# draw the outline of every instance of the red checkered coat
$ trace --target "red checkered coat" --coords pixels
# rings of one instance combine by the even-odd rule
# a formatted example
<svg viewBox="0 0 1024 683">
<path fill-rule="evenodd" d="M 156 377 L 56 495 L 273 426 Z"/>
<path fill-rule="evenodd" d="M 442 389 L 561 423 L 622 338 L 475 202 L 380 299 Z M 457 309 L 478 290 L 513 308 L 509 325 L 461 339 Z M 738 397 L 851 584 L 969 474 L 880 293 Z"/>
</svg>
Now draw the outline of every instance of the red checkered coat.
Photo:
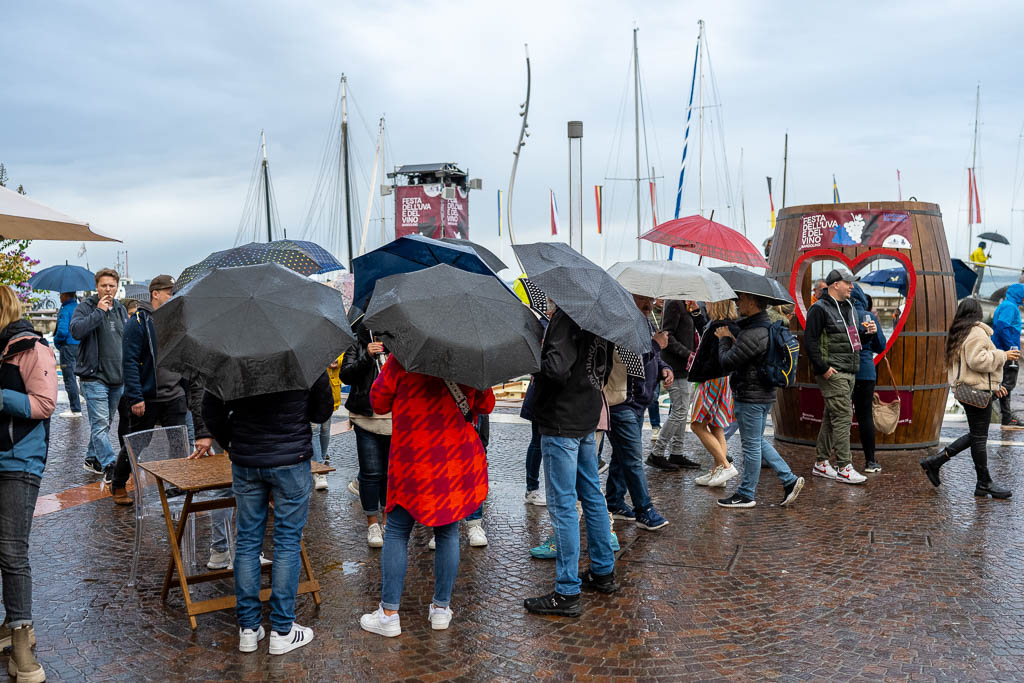
<svg viewBox="0 0 1024 683">
<path fill-rule="evenodd" d="M 399 504 L 424 526 L 441 526 L 463 519 L 478 508 L 486 497 L 488 488 L 486 455 L 479 437 L 472 424 L 466 421 L 442 379 L 405 370 L 392 354 L 372 386 L 369 397 L 374 413 L 381 414 L 392 413 L 392 430 L 388 472 L 387 512 Z M 460 385 L 474 414 L 488 414 L 494 409 L 495 399 L 492 390 L 482 391 Z"/>
</svg>

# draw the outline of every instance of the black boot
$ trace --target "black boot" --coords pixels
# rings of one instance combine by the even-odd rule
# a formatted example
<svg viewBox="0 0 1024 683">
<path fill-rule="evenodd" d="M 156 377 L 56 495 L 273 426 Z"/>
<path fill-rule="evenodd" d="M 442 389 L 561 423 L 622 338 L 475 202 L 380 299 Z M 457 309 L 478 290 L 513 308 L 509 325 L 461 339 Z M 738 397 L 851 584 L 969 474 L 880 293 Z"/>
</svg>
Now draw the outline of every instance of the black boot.
<svg viewBox="0 0 1024 683">
<path fill-rule="evenodd" d="M 1004 489 L 991 482 L 983 483 L 979 481 L 976 485 L 974 495 L 978 497 L 986 497 L 990 496 L 996 499 L 1006 499 L 1012 497 L 1012 493 L 1009 489 Z"/>
<path fill-rule="evenodd" d="M 938 487 L 941 483 L 939 475 L 940 468 L 951 459 L 946 449 L 940 450 L 940 452 L 933 456 L 921 459 L 919 463 L 933 486 Z"/>
</svg>

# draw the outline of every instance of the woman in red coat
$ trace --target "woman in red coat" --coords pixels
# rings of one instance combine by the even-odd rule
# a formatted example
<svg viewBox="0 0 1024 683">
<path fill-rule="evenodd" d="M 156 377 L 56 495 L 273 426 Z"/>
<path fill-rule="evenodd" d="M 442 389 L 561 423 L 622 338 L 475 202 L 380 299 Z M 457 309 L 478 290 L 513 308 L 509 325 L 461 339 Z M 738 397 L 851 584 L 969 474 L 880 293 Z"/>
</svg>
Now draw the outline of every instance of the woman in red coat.
<svg viewBox="0 0 1024 683">
<path fill-rule="evenodd" d="M 436 541 L 434 564 L 435 589 L 428 615 L 433 630 L 447 629 L 453 615 L 449 605 L 459 563 L 458 522 L 477 509 L 486 497 L 488 488 L 486 455 L 472 422 L 476 415 L 491 413 L 495 402 L 493 393 L 459 385 L 470 415 L 468 420 L 445 382 L 438 378 L 407 371 L 392 354 L 373 384 L 369 397 L 374 412 L 380 414 L 392 413 L 392 434 L 388 470 L 387 524 L 382 555 L 382 599 L 377 611 L 362 616 L 360 622 L 364 630 L 390 637 L 401 634 L 398 610 L 407 568 L 407 543 L 415 521 L 433 528 Z"/>
</svg>

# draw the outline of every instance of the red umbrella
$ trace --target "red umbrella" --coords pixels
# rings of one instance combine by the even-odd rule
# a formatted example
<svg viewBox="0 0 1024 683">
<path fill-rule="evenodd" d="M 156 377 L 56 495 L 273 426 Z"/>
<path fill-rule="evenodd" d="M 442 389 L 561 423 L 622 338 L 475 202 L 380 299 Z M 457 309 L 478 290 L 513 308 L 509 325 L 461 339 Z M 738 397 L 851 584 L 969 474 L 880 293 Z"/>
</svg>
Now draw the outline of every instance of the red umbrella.
<svg viewBox="0 0 1024 683">
<path fill-rule="evenodd" d="M 640 236 L 644 239 L 700 255 L 724 261 L 758 267 L 767 268 L 768 264 L 756 246 L 740 233 L 708 218 L 697 215 L 667 221 Z"/>
</svg>

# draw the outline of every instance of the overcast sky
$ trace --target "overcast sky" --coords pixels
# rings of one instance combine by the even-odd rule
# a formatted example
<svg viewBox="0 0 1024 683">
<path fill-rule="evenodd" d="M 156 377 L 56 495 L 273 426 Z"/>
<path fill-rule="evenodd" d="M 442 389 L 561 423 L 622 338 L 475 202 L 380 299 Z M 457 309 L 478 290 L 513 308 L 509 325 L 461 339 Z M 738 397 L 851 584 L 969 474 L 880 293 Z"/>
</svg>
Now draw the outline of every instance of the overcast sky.
<svg viewBox="0 0 1024 683">
<path fill-rule="evenodd" d="M 290 236 L 298 236 L 317 174 L 342 71 L 348 76 L 356 109 L 352 113 L 355 176 L 369 176 L 377 118 L 386 112 L 391 164 L 455 161 L 483 180 L 484 190 L 470 194 L 470 237 L 498 251 L 496 189 L 507 187 L 525 87 L 523 44 L 528 42 L 533 70 L 529 143 L 523 148 L 514 203 L 518 241 L 548 240 L 548 188 L 558 195 L 563 230 L 568 224 L 566 120 L 583 120 L 584 210 L 588 256 L 600 258 L 594 222 L 593 185 L 605 185 L 606 262 L 635 257 L 634 187 L 613 178 L 633 176 L 633 122 L 629 74 L 633 26 L 638 27 L 649 155 L 659 177 L 659 218 L 671 218 L 699 18 L 704 18 L 725 136 L 706 131 L 705 201 L 725 221 L 720 151 L 725 150 L 737 203 L 741 147 L 747 231 L 756 244 L 769 232 L 765 176 L 775 177 L 775 206 L 780 207 L 783 135 L 789 131 L 788 205 L 830 201 L 834 172 L 843 201 L 894 200 L 897 167 L 903 176 L 902 196 L 940 203 L 954 256 L 966 252 L 966 168 L 970 160 L 975 86 L 981 82 L 981 138 L 979 170 L 984 228 L 1009 232 L 1013 177 L 1024 111 L 1020 74 L 1024 4 L 1010 2 L 832 3 L 713 2 L 448 3 L 220 2 L 145 3 L 109 0 L 102 3 L 5 3 L 0 34 L 4 46 L 0 98 L 0 160 L 33 197 L 123 240 L 123 246 L 90 243 L 86 258 L 93 269 L 114 263 L 117 249 L 127 250 L 131 277 L 174 273 L 235 241 L 261 129 L 266 129 L 279 215 Z M 31 250 L 45 265 L 76 259 L 79 244 L 37 242 Z M 696 185 L 687 183 L 683 214 L 697 210 Z M 1015 214 L 1016 236 L 1024 241 L 1024 213 Z M 1012 262 L 1021 263 L 1021 248 L 1014 245 Z M 360 181 L 359 204 L 365 203 L 365 181 Z M 996 260 L 1011 260 L 1008 248 Z"/>
</svg>

